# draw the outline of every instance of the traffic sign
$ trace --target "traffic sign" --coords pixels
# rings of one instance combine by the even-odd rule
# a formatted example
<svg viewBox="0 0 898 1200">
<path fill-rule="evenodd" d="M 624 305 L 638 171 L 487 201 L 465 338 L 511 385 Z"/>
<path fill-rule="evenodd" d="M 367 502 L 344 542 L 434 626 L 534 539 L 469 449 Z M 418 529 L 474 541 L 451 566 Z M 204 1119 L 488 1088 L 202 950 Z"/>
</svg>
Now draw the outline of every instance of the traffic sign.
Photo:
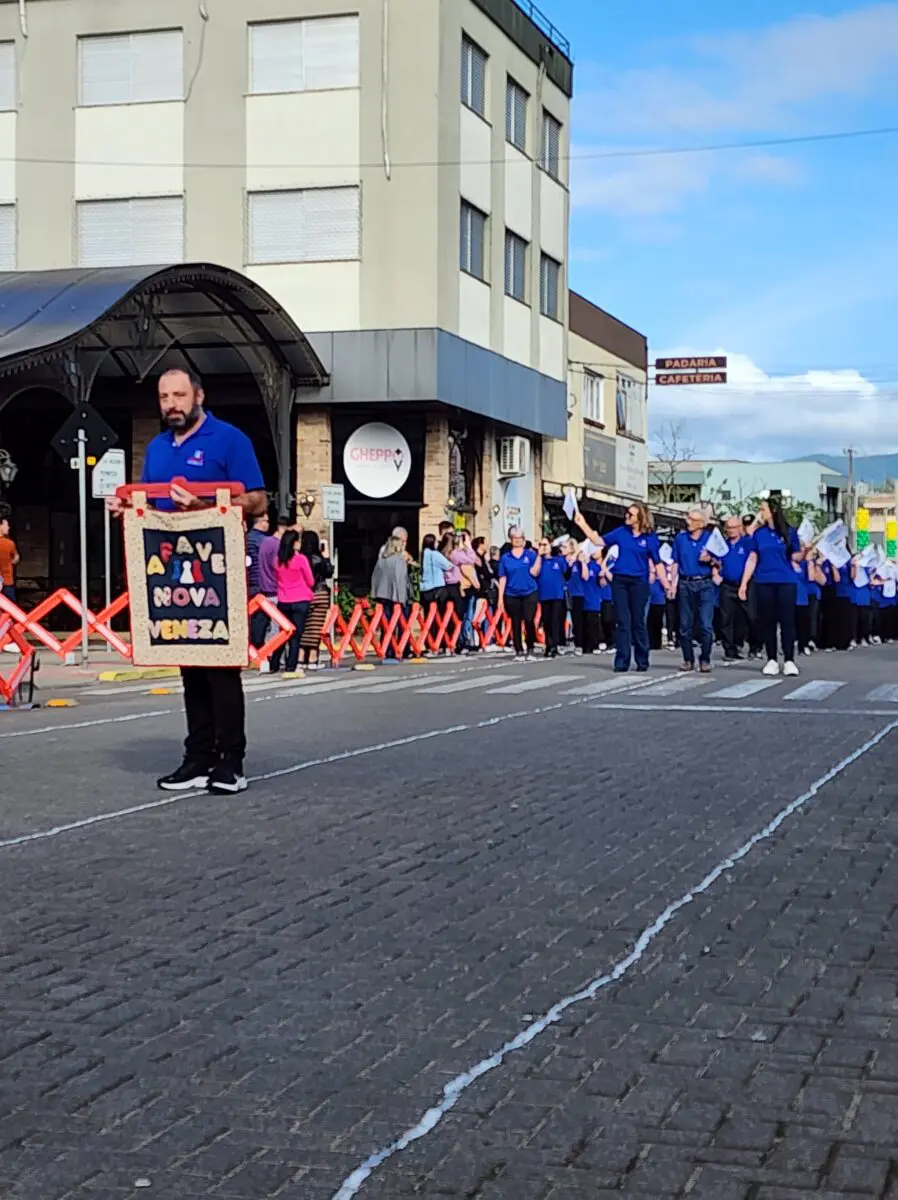
<svg viewBox="0 0 898 1200">
<path fill-rule="evenodd" d="M 99 499 L 114 496 L 118 488 L 126 484 L 126 458 L 124 449 L 109 449 L 97 463 L 92 472 L 92 495 L 94 499 Z"/>
<path fill-rule="evenodd" d="M 657 386 L 727 384 L 727 371 L 714 371 L 712 372 L 684 372 L 672 374 L 656 374 L 654 381 Z"/>
<path fill-rule="evenodd" d="M 51 441 L 51 445 L 64 461 L 68 462 L 79 453 L 78 431 L 84 430 L 86 437 L 84 453 L 86 457 L 94 456 L 98 458 L 118 442 L 118 436 L 92 405 L 85 403 L 76 406 Z"/>
<path fill-rule="evenodd" d="M 321 492 L 323 519 L 333 523 L 345 521 L 345 492 L 343 484 L 322 485 Z"/>
</svg>

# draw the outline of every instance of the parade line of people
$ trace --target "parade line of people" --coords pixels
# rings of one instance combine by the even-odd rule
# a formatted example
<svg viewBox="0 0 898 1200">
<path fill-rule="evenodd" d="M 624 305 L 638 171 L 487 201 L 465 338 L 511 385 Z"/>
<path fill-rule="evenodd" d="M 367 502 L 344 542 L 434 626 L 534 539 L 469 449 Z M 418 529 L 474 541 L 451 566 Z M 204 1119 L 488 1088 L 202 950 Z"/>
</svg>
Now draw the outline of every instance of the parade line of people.
<svg viewBox="0 0 898 1200">
<path fill-rule="evenodd" d="M 764 675 L 799 675 L 798 656 L 893 642 L 898 636 L 898 602 L 895 573 L 875 548 L 852 554 L 843 541 L 800 535 L 787 521 L 776 496 L 760 502 L 758 514 L 726 518 L 723 533 L 700 506 L 686 513 L 686 528 L 666 544 L 657 536 L 648 506 L 636 501 L 626 509 L 624 525 L 600 536 L 577 511 L 572 522 L 584 537 L 540 538 L 534 545 L 519 526 L 509 530 L 507 544 L 500 549 L 446 523 L 424 537 L 419 558 L 421 607 L 443 613 L 451 606 L 461 626 L 454 653 L 468 654 L 497 649 L 485 635 L 488 624 L 483 612 L 504 612 L 510 620 L 514 656 L 521 661 L 536 661 L 538 612 L 546 656 L 614 653 L 614 672 L 648 671 L 651 650 L 680 650 L 682 672 L 711 671 L 713 646 L 720 646 L 724 667 L 744 659 L 760 661 Z M 397 605 L 407 612 L 412 601 L 411 554 L 406 530 L 397 527 L 381 549 L 372 580 L 371 597 L 390 616 Z M 306 582 L 306 590 L 326 588 L 319 558 Z"/>
</svg>

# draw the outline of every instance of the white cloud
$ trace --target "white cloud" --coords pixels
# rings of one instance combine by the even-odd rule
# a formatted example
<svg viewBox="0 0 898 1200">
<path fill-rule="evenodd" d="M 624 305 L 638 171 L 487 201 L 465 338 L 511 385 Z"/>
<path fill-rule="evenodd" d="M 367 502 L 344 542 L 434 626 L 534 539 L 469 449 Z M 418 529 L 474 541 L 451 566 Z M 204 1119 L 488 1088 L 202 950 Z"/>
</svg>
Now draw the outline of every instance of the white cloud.
<svg viewBox="0 0 898 1200">
<path fill-rule="evenodd" d="M 890 451 L 894 444 L 881 445 L 882 431 L 893 429 L 898 386 L 876 383 L 855 370 L 810 370 L 801 375 L 769 376 L 745 355 L 728 353 L 728 383 L 720 386 L 650 387 L 649 404 L 650 425 L 653 437 L 672 423 L 681 425 L 684 440 L 694 447 L 697 457 L 780 460 L 816 453 L 841 455 L 845 447 L 852 444 L 867 452 Z M 723 348 L 712 352 L 706 348 L 699 353 L 727 354 Z M 678 356 L 690 352 L 680 348 Z"/>
</svg>

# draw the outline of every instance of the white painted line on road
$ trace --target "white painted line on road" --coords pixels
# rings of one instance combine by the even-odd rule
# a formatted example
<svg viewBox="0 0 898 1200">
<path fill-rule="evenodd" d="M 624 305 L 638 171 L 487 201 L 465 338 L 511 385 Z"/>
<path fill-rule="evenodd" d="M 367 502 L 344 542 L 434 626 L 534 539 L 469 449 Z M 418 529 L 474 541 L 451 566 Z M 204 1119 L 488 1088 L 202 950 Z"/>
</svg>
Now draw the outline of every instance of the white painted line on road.
<svg viewBox="0 0 898 1200">
<path fill-rule="evenodd" d="M 90 720 L 0 733 L 0 739 L 20 738 L 45 734 L 56 734 L 64 731 L 82 729 L 147 719 L 169 715 L 179 710 L 168 709 L 122 715 L 115 717 Z"/>
<path fill-rule="evenodd" d="M 820 702 L 827 699 L 845 686 L 844 682 L 831 680 L 816 680 L 805 684 L 790 692 L 783 697 L 784 701 Z"/>
<path fill-rule="evenodd" d="M 875 702 L 898 703 L 898 685 L 884 685 L 875 689 L 867 694 L 866 699 Z"/>
<path fill-rule="evenodd" d="M 898 727 L 898 720 L 892 720 L 868 740 L 814 781 L 808 789 L 780 810 L 776 816 L 712 869 L 694 886 L 668 905 L 640 934 L 629 953 L 615 963 L 610 971 L 593 979 L 587 986 L 560 999 L 548 1011 L 495 1051 L 444 1085 L 441 1099 L 424 1113 L 418 1123 L 408 1129 L 392 1143 L 372 1154 L 344 1180 L 331 1200 L 353 1200 L 370 1176 L 385 1162 L 432 1132 L 458 1101 L 462 1094 L 484 1075 L 501 1066 L 509 1055 L 524 1048 L 561 1019 L 567 1010 L 588 1000 L 594 1000 L 600 992 L 627 975 L 676 916 L 698 896 L 705 893 L 726 873 L 730 871 L 760 843 L 771 838 L 784 822 L 817 796 L 820 790 L 877 745 Z"/>
<path fill-rule="evenodd" d="M 570 680 L 583 679 L 582 675 L 565 674 L 539 677 L 497 688 L 491 688 L 487 694 L 492 695 L 514 695 L 549 688 Z"/>
<path fill-rule="evenodd" d="M 636 685 L 633 677 L 628 677 L 628 673 L 621 673 L 611 678 L 565 690 L 559 693 L 564 696 L 571 696 L 588 697 L 612 691 L 621 691 L 636 686 L 649 687 L 647 683 Z M 657 686 L 657 682 L 653 680 L 651 686 Z"/>
<path fill-rule="evenodd" d="M 457 682 L 422 688 L 420 694 L 425 695 L 444 695 L 490 687 L 498 681 L 511 681 L 521 677 L 516 673 L 502 673 L 487 676 L 464 680 Z"/>
<path fill-rule="evenodd" d="M 646 694 L 650 696 L 663 696 L 672 695 L 705 685 L 711 681 L 711 677 L 693 674 L 683 674 L 666 681 L 655 684 L 646 690 Z"/>
<path fill-rule="evenodd" d="M 724 688 L 720 690 L 709 693 L 708 699 L 737 699 L 746 698 L 764 691 L 773 687 L 777 687 L 782 681 L 778 678 L 761 679 L 744 681 Z"/>
<path fill-rule="evenodd" d="M 429 681 L 439 678 L 439 675 L 423 674 L 416 678 L 399 680 L 360 687 L 359 691 L 364 694 L 377 694 L 421 688 Z"/>
<path fill-rule="evenodd" d="M 738 704 L 649 704 L 641 702 L 627 703 L 622 701 L 617 703 L 605 702 L 595 702 L 590 704 L 591 708 L 598 710 L 616 711 L 633 710 L 651 712 L 736 713 L 794 715 L 806 715 L 822 717 L 841 716 L 855 717 L 860 716 L 891 717 L 894 713 L 894 709 L 864 709 L 808 707 L 773 705 L 766 706 Z"/>
</svg>

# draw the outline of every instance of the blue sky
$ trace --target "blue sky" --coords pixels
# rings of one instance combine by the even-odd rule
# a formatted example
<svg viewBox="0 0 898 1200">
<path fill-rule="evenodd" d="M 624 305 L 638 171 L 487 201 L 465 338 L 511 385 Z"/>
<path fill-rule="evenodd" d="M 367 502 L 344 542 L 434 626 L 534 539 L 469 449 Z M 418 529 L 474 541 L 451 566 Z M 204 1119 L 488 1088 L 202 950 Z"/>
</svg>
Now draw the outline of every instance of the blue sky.
<svg viewBox="0 0 898 1200">
<path fill-rule="evenodd" d="M 751 5 L 684 0 L 540 0 L 544 11 L 571 41 L 576 65 L 572 136 L 571 284 L 574 288 L 648 335 L 653 353 L 726 351 L 733 359 L 735 381 L 728 391 L 652 389 L 651 414 L 654 429 L 680 419 L 699 454 L 762 457 L 840 450 L 850 442 L 867 451 L 898 448 L 898 319 L 898 135 L 668 156 L 600 157 L 610 151 L 699 146 L 898 125 L 898 0 L 868 4 L 820 0 L 752 0 Z"/>
</svg>

